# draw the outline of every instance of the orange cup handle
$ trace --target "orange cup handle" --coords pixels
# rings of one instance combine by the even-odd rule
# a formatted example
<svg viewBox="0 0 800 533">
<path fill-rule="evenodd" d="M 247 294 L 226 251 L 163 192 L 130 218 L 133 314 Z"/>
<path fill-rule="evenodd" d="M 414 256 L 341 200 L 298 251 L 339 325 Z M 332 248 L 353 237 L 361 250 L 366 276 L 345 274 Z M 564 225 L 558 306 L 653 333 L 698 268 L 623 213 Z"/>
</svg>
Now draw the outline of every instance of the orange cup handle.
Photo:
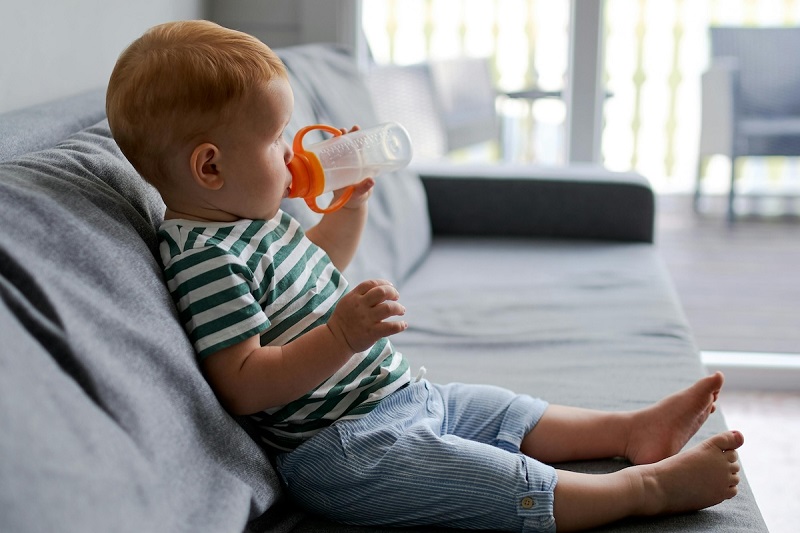
<svg viewBox="0 0 800 533">
<path fill-rule="evenodd" d="M 323 214 L 331 213 L 340 209 L 351 197 L 354 191 L 354 186 L 349 186 L 341 196 L 335 200 L 326 208 L 321 208 L 317 205 L 315 197 L 304 198 L 306 203 L 312 211 Z"/>
<path fill-rule="evenodd" d="M 316 124 L 302 127 L 296 134 L 293 140 L 293 151 L 302 153 L 305 152 L 303 141 L 304 136 L 309 132 L 315 130 L 322 130 L 332 134 L 334 136 L 341 136 L 342 134 L 340 130 L 331 126 L 320 124 Z"/>
</svg>

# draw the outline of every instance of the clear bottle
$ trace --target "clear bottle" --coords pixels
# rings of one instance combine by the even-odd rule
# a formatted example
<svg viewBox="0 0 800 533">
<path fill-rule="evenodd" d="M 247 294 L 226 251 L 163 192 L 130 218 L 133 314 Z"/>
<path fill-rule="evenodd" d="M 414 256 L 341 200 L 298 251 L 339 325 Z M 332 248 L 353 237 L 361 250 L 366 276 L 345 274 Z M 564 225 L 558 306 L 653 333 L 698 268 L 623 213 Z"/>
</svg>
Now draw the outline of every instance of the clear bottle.
<svg viewBox="0 0 800 533">
<path fill-rule="evenodd" d="M 323 213 L 335 211 L 348 201 L 352 193 L 352 186 L 367 177 L 374 177 L 384 172 L 401 169 L 408 165 L 412 157 L 412 148 L 409 136 L 404 127 L 397 123 L 389 122 L 370 128 L 342 134 L 340 130 L 326 125 L 314 125 L 303 128 L 296 134 L 293 143 L 294 158 L 289 162 L 288 166 L 293 178 L 289 197 L 302 197 L 313 211 Z M 327 131 L 335 136 L 305 148 L 302 141 L 306 133 L 316 129 Z M 348 187 L 347 191 L 329 206 L 323 209 L 316 205 L 316 198 L 323 193 Z"/>
</svg>

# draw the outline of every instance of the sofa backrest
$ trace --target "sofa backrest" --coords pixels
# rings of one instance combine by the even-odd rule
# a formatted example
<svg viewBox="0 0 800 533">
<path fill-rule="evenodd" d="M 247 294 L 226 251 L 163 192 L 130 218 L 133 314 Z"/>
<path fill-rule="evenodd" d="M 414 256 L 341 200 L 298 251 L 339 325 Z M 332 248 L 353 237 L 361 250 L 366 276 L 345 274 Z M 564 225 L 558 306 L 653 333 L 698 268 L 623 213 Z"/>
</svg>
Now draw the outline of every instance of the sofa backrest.
<svg viewBox="0 0 800 533">
<path fill-rule="evenodd" d="M 279 483 L 262 451 L 221 407 L 198 369 L 193 350 L 180 324 L 157 264 L 155 229 L 164 211 L 160 198 L 122 157 L 104 122 L 77 133 L 53 147 L 0 162 L 0 380 L 0 424 L 7 436 L 0 440 L 2 462 L 0 503 L 12 506 L 0 513 L 19 521 L 19 527 L 4 522 L 0 529 L 25 531 L 34 523 L 42 530 L 99 531 L 175 531 L 184 529 L 187 521 L 198 521 L 198 530 L 217 531 L 229 529 L 232 520 L 243 524 L 262 513 L 280 497 Z"/>
<path fill-rule="evenodd" d="M 105 117 L 105 93 L 101 88 L 61 100 L 0 115 L 0 162 L 8 160 L 16 156 L 52 147 L 72 134 L 96 123 Z"/>
</svg>

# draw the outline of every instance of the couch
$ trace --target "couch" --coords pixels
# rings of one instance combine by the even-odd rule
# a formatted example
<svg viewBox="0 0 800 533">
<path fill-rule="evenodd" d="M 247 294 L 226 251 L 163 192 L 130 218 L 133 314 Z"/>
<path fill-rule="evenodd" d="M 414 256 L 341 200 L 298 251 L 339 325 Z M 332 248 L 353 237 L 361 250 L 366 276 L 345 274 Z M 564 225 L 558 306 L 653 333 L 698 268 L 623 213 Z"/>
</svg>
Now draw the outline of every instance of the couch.
<svg viewBox="0 0 800 533">
<path fill-rule="evenodd" d="M 104 115 L 104 92 L 100 90 L 0 116 L 0 530 L 11 532 L 57 531 L 94 532 L 352 532 L 369 530 L 334 524 L 294 507 L 285 496 L 269 459 L 250 436 L 246 421 L 231 417 L 220 405 L 201 374 L 159 271 L 155 230 L 164 212 L 157 193 L 140 179 L 112 141 Z M 639 408 L 695 381 L 704 373 L 692 335 L 653 239 L 654 199 L 646 180 L 634 173 L 612 173 L 595 167 L 555 168 L 438 165 L 379 177 L 361 250 L 346 273 L 351 282 L 377 276 L 389 278 L 399 287 L 411 329 L 393 339 L 415 368 L 425 365 L 429 380 L 492 383 L 568 405 L 615 410 Z M 370 125 L 377 121 L 369 94 L 347 53 L 333 46 L 309 45 L 278 50 L 289 70 L 297 106 L 288 133 L 313 122 Z M 602 531 L 686 531 L 755 532 L 767 530 L 745 479 L 737 497 L 705 511 L 654 519 L 629 519 Z M 604 472 L 628 466 L 621 458 L 559 465 L 577 471 Z M 693 442 L 726 428 L 720 411 L 710 417 Z M 283 207 L 308 225 L 316 217 L 300 202 L 288 199 Z"/>
</svg>

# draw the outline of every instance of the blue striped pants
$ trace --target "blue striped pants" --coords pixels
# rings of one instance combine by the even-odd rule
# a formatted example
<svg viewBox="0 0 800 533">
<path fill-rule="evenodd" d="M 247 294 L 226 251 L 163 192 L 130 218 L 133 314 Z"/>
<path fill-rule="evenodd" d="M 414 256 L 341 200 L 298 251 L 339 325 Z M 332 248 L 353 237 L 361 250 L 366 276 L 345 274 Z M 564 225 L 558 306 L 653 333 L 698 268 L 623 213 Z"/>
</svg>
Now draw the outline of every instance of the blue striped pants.
<svg viewBox="0 0 800 533">
<path fill-rule="evenodd" d="M 553 515 L 553 493 L 557 480 L 555 469 L 519 453 L 521 440 L 540 419 L 547 406 L 546 402 L 491 386 L 455 384 L 440 386 L 422 380 L 393 393 L 362 419 L 338 421 L 295 449 L 277 458 L 278 470 L 293 499 L 307 509 L 339 522 L 358 525 L 384 525 L 395 526 L 436 525 L 460 528 L 534 532 L 556 530 Z"/>
</svg>

